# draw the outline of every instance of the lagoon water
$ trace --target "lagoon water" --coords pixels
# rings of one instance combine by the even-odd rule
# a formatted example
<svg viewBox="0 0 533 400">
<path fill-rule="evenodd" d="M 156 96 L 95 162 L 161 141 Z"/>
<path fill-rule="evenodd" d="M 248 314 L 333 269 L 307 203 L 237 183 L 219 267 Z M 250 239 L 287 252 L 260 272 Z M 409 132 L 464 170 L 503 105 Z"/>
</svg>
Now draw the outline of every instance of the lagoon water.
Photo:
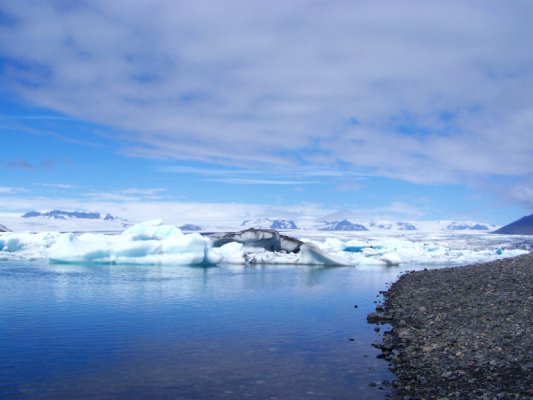
<svg viewBox="0 0 533 400">
<path fill-rule="evenodd" d="M 366 315 L 375 308 L 376 295 L 406 267 L 386 267 L 246 266 L 222 265 L 214 268 L 134 266 L 91 266 L 49 265 L 43 261 L 22 262 L 2 261 L 0 267 L 0 397 L 4 399 L 230 399 L 239 398 L 262 399 L 384 399 L 388 389 L 368 386 L 372 382 L 393 379 L 386 362 L 376 358 L 378 352 L 370 345 L 381 337 L 366 321 Z"/>
</svg>

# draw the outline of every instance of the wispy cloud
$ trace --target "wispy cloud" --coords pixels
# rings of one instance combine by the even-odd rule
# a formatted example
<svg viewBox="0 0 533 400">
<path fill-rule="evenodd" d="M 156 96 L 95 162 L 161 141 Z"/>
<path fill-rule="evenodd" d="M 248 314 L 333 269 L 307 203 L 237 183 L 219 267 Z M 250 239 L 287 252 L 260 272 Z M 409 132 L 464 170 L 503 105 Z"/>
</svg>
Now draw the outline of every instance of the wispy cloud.
<svg viewBox="0 0 533 400">
<path fill-rule="evenodd" d="M 349 182 L 351 181 L 347 182 L 340 183 L 334 186 L 333 191 L 340 192 L 348 192 L 360 190 L 362 187 L 360 183 L 356 182 Z"/>
<path fill-rule="evenodd" d="M 32 163 L 28 161 L 24 160 L 18 160 L 10 161 L 0 160 L 0 167 L 11 169 L 20 170 L 32 170 L 42 168 L 53 168 L 55 165 L 55 161 L 51 160 L 44 160 L 37 163 Z"/>
<path fill-rule="evenodd" d="M 43 187 L 55 189 L 60 189 L 65 190 L 77 188 L 76 187 L 75 185 L 60 183 L 37 183 L 36 185 Z"/>
<path fill-rule="evenodd" d="M 65 121 L 69 121 L 73 120 L 73 118 L 64 116 L 52 115 L 24 115 L 10 116 L 6 116 L 0 115 L 0 121 L 5 120 L 9 121 L 16 120 L 50 120 Z"/>
<path fill-rule="evenodd" d="M 422 183 L 450 183 L 490 176 L 512 176 L 526 179 L 533 169 L 533 95 L 524 89 L 533 85 L 533 47 L 523 45 L 523 38 L 533 37 L 533 3 L 529 2 L 367 2 L 262 2 L 234 1 L 218 5 L 211 2 L 138 2 L 97 0 L 66 9 L 56 2 L 5 2 L 2 9 L 16 23 L 0 25 L 0 52 L 5 60 L 0 85 L 33 103 L 72 116 L 120 129 L 126 154 L 159 159 L 193 160 L 259 170 L 276 166 L 340 165 L 355 173 L 366 173 Z"/>
<path fill-rule="evenodd" d="M 286 180 L 264 179 L 257 179 L 235 178 L 218 178 L 216 179 L 206 179 L 206 181 L 211 182 L 230 184 L 243 185 L 297 185 L 312 184 L 317 182 L 309 181 L 298 181 Z"/>
<path fill-rule="evenodd" d="M 152 196 L 166 191 L 166 189 L 162 188 L 128 188 L 120 191 L 120 193 L 124 194 L 141 195 Z"/>
<path fill-rule="evenodd" d="M 144 201 L 158 201 L 163 198 L 162 193 L 166 191 L 166 189 L 160 188 L 128 188 L 110 192 L 94 191 L 83 194 L 94 201 L 110 201 L 118 203 Z"/>
<path fill-rule="evenodd" d="M 0 166 L 11 169 L 31 170 L 35 168 L 35 166 L 27 161 L 22 160 L 18 160 L 16 161 L 0 161 Z"/>
<path fill-rule="evenodd" d="M 235 185 L 276 185 L 280 186 L 297 185 L 308 185 L 321 183 L 325 179 L 333 180 L 339 190 L 353 190 L 356 185 L 354 181 L 366 180 L 369 177 L 364 174 L 357 174 L 351 171 L 327 168 L 307 167 L 306 166 L 300 167 L 285 168 L 275 167 L 262 170 L 255 169 L 231 168 L 194 167 L 179 165 L 174 165 L 172 166 L 162 166 L 157 169 L 161 172 L 197 176 L 203 182 L 221 183 Z M 283 179 L 276 178 L 283 177 Z"/>
<path fill-rule="evenodd" d="M 162 166 L 158 168 L 158 171 L 169 173 L 182 174 L 198 175 L 215 176 L 220 176 L 250 174 L 256 174 L 261 173 L 261 171 L 245 169 L 236 169 L 200 167 L 193 167 L 181 165 L 176 165 L 172 166 Z"/>
<path fill-rule="evenodd" d="M 20 193 L 27 192 L 27 189 L 19 187 L 0 187 L 0 194 L 15 194 Z"/>
<path fill-rule="evenodd" d="M 504 196 L 528 209 L 533 211 L 533 178 L 528 182 L 522 182 L 524 183 L 514 185 L 505 192 Z"/>
</svg>

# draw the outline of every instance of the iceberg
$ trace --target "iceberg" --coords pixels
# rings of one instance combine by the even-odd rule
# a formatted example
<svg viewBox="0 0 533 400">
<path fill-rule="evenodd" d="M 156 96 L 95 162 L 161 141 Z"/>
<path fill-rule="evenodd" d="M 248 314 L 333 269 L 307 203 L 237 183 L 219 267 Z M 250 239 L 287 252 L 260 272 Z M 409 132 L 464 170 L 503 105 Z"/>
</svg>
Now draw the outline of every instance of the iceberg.
<svg viewBox="0 0 533 400">
<path fill-rule="evenodd" d="M 411 236 L 384 236 L 372 237 L 370 233 L 358 234 L 357 238 L 349 237 L 331 237 L 316 239 L 300 239 L 283 235 L 272 229 L 247 229 L 242 231 L 201 234 L 196 232 L 186 234 L 174 225 L 163 224 L 159 219 L 134 225 L 119 234 L 42 232 L 38 233 L 0 232 L 0 259 L 47 259 L 51 263 L 100 264 L 188 265 L 211 266 L 221 264 L 278 264 L 344 266 L 371 265 L 392 266 L 403 264 L 438 264 L 455 265 L 486 261 L 528 253 L 531 247 L 523 247 L 523 240 L 514 242 L 507 237 L 499 238 L 495 235 L 459 237 L 431 237 L 427 235 Z"/>
<path fill-rule="evenodd" d="M 184 235 L 180 229 L 172 225 L 165 225 L 159 220 L 154 220 L 132 226 L 118 235 L 88 234 L 77 235 L 71 234 L 64 234 L 49 248 L 48 257 L 51 263 L 139 264 L 154 265 L 170 264 L 187 265 L 215 265 L 221 261 L 222 257 L 211 250 L 211 241 L 197 233 Z"/>
</svg>

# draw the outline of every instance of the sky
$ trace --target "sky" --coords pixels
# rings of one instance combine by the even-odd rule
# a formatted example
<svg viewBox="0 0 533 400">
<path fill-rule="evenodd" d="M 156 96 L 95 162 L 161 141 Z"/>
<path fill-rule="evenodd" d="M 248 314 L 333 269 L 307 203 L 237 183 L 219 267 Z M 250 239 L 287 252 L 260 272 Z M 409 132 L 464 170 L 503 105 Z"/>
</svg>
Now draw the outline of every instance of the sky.
<svg viewBox="0 0 533 400">
<path fill-rule="evenodd" d="M 533 211 L 533 1 L 271 1 L 57 0 L 0 0 L 0 215 L 15 215 L 31 210 L 63 209 L 107 212 L 133 220 L 160 218 L 176 223 L 201 223 L 262 217 L 349 216 L 351 220 L 376 219 L 411 220 L 461 219 L 505 224 Z"/>
</svg>

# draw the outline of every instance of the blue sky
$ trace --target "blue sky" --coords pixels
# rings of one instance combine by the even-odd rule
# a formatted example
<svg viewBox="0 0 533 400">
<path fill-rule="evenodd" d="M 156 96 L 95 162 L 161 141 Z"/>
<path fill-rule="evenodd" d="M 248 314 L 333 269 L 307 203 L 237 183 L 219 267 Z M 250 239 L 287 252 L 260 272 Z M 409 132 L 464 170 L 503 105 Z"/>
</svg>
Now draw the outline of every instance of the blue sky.
<svg viewBox="0 0 533 400">
<path fill-rule="evenodd" d="M 354 220 L 373 218 L 414 220 L 435 219 L 469 219 L 504 224 L 533 211 L 533 91 L 533 50 L 529 44 L 533 36 L 533 5 L 529 1 L 417 2 L 233 1 L 227 2 L 131 1 L 20 1 L 0 1 L 0 214 L 25 212 L 30 209 L 62 208 L 109 212 L 135 220 L 160 217 L 177 223 L 240 219 L 259 216 L 292 217 L 307 215 L 321 218 L 342 210 Z"/>
</svg>

